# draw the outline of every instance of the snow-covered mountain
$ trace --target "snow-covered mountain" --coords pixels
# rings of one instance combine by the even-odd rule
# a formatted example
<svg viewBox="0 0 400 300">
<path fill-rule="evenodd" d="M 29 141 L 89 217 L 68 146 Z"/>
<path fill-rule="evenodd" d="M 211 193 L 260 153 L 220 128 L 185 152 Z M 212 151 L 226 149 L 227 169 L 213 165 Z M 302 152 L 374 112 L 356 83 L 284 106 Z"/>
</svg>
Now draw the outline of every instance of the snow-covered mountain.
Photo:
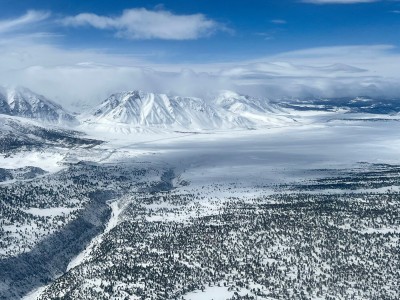
<svg viewBox="0 0 400 300">
<path fill-rule="evenodd" d="M 197 98 L 168 97 L 167 95 L 163 94 L 146 93 L 141 91 L 131 91 L 114 94 L 106 99 L 101 105 L 93 110 L 92 114 L 95 120 L 100 121 L 105 120 L 113 122 L 135 125 L 136 126 L 144 126 L 167 127 L 174 126 L 207 128 L 212 128 L 220 126 L 222 121 L 216 111 L 202 100 Z"/>
<path fill-rule="evenodd" d="M 245 95 L 241 95 L 235 92 L 229 91 L 222 91 L 212 98 L 212 102 L 218 107 L 226 112 L 228 112 L 232 115 L 247 121 L 254 125 L 280 125 L 294 121 L 288 118 L 288 114 L 276 104 L 272 104 L 268 99 L 261 99 Z"/>
<path fill-rule="evenodd" d="M 9 153 L 23 149 L 40 149 L 53 146 L 62 148 L 83 147 L 92 147 L 102 143 L 99 141 L 87 138 L 83 133 L 65 128 L 51 128 L 36 121 L 18 117 L 4 115 L 0 114 L 0 154 L 5 153 Z"/>
<path fill-rule="evenodd" d="M 222 92 L 210 99 L 205 99 L 190 97 L 171 96 L 164 94 L 147 93 L 142 91 L 129 91 L 114 94 L 101 103 L 82 118 L 85 124 L 93 126 L 109 127 L 114 129 L 129 128 L 147 128 L 195 130 L 227 129 L 232 128 L 251 128 L 268 125 L 281 125 L 292 121 L 284 115 L 282 111 L 267 101 L 240 95 L 229 91 Z"/>
<path fill-rule="evenodd" d="M 6 88 L 0 87 L 0 114 L 29 118 L 42 122 L 51 124 L 70 125 L 77 122 L 74 116 L 65 111 L 61 106 L 41 95 L 37 94 L 26 88 L 20 87 Z"/>
</svg>

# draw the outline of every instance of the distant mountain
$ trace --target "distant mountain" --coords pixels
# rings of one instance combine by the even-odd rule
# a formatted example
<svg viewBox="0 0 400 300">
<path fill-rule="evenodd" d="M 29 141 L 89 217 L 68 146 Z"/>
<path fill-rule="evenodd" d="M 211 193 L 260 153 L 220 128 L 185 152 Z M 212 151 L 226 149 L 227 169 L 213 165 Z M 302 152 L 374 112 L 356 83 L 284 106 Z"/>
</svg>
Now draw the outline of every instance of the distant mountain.
<svg viewBox="0 0 400 300">
<path fill-rule="evenodd" d="M 336 112 L 340 111 L 350 113 L 358 113 L 384 115 L 394 115 L 400 113 L 400 100 L 393 98 L 386 98 L 382 97 L 380 98 L 364 96 L 360 96 L 356 97 L 327 98 L 317 97 L 300 98 L 286 99 L 279 100 L 279 105 L 284 108 L 300 111 L 317 111 Z"/>
<path fill-rule="evenodd" d="M 164 94 L 147 93 L 142 91 L 126 91 L 128 92 L 117 93 L 112 95 L 83 117 L 83 122 L 94 126 L 98 125 L 113 128 L 124 128 L 128 126 L 142 128 L 159 128 L 182 130 L 203 130 L 237 128 L 252 128 L 263 125 L 280 125 L 292 121 L 283 115 L 282 111 L 268 102 L 259 99 L 243 96 L 233 92 L 225 91 L 208 100 L 192 97 L 171 96 Z"/>
<path fill-rule="evenodd" d="M 272 103 L 267 99 L 262 99 L 239 94 L 231 91 L 222 91 L 212 98 L 212 102 L 219 108 L 239 119 L 239 118 L 254 125 L 280 125 L 294 121 L 288 118 L 288 114 L 281 108 L 277 105 Z"/>
<path fill-rule="evenodd" d="M 52 124 L 69 125 L 77 123 L 77 121 L 74 116 L 65 111 L 60 105 L 55 103 L 41 95 L 37 94 L 26 88 L 21 87 L 11 88 L 6 88 L 0 87 L 0 114 L 34 119 L 41 122 Z"/>
</svg>

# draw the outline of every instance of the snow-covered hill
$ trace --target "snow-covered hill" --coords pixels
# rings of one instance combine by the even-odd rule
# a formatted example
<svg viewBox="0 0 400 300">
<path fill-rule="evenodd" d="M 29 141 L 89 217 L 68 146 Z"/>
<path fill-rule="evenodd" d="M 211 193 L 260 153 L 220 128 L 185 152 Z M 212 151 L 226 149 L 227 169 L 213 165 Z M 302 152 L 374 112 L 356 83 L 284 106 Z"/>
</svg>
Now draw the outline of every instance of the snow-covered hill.
<svg viewBox="0 0 400 300">
<path fill-rule="evenodd" d="M 49 147 L 71 148 L 80 146 L 83 147 L 92 147 L 101 143 L 101 141 L 90 139 L 85 136 L 80 132 L 72 130 L 60 128 L 50 128 L 49 126 L 45 126 L 39 122 L 23 118 L 4 115 L 0 115 L 0 154 L 9 154 L 14 151 L 33 149 L 42 149 Z"/>
<path fill-rule="evenodd" d="M 0 87 L 0 114 L 8 115 L 27 118 L 34 119 L 44 123 L 62 125 L 71 125 L 77 122 L 74 116 L 65 111 L 61 106 L 41 95 L 37 94 L 26 88 L 20 87 L 6 88 Z"/>
<path fill-rule="evenodd" d="M 284 115 L 283 111 L 272 105 L 267 101 L 243 96 L 233 92 L 227 91 L 222 92 L 210 99 L 205 99 L 190 97 L 171 96 L 164 94 L 147 93 L 142 91 L 129 91 L 114 94 L 83 116 L 82 120 L 85 125 L 104 129 L 108 128 L 118 131 L 135 128 L 139 130 L 144 128 L 153 129 L 198 130 L 227 129 L 236 128 L 253 128 L 261 126 L 279 126 L 293 122 Z"/>
</svg>

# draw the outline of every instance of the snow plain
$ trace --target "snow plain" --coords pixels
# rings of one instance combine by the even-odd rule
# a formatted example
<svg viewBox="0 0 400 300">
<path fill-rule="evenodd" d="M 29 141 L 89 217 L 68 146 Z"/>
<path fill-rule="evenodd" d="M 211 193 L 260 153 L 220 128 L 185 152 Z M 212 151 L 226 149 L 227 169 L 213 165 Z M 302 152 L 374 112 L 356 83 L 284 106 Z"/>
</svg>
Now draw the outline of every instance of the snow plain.
<svg viewBox="0 0 400 300">
<path fill-rule="evenodd" d="M 165 163 L 174 168 L 176 173 L 181 174 L 182 179 L 189 180 L 192 185 L 213 182 L 223 182 L 248 183 L 250 187 L 258 183 L 270 183 L 286 181 L 290 178 L 304 179 L 307 170 L 324 168 L 331 169 L 350 167 L 360 162 L 398 164 L 400 160 L 398 153 L 400 146 L 400 122 L 394 121 L 381 121 L 357 123 L 321 123 L 279 128 L 265 128 L 257 130 L 240 130 L 218 131 L 206 133 L 194 133 L 148 134 L 110 135 L 97 133 L 96 137 L 110 141 L 101 147 L 108 155 L 100 159 L 104 163 L 128 163 L 131 159 Z"/>
</svg>

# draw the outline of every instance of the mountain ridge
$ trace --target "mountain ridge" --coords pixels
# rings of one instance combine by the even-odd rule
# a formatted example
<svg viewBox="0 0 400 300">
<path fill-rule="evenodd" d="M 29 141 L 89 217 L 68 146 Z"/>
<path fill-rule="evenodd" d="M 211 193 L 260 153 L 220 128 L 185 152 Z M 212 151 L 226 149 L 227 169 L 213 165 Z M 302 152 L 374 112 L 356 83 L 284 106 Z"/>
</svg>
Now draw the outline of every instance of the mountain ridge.
<svg viewBox="0 0 400 300">
<path fill-rule="evenodd" d="M 140 90 L 132 90 L 113 94 L 96 107 L 85 114 L 82 120 L 84 124 L 109 124 L 116 123 L 122 125 L 130 125 L 134 127 L 143 127 L 200 130 L 243 128 L 251 129 L 263 125 L 280 125 L 293 121 L 283 115 L 283 111 L 271 104 L 266 100 L 260 100 L 228 91 L 224 91 L 209 99 L 194 97 L 173 96 L 165 94 L 148 93 Z"/>
<path fill-rule="evenodd" d="M 376 99 L 368 97 L 353 97 L 333 99 L 323 98 L 301 99 L 302 98 L 290 99 L 272 100 L 240 94 L 233 91 L 223 90 L 203 98 L 132 90 L 113 93 L 99 104 L 85 110 L 79 114 L 70 114 L 60 105 L 24 87 L 13 87 L 5 88 L 0 86 L 0 114 L 29 119 L 40 123 L 65 127 L 72 127 L 85 131 L 90 130 L 110 132 L 135 133 L 142 132 L 193 131 L 227 130 L 236 129 L 253 129 L 265 127 L 278 127 L 290 125 L 297 122 L 298 114 L 293 112 L 304 111 L 351 113 L 388 114 L 400 114 L 400 106 L 393 101 Z"/>
<path fill-rule="evenodd" d="M 71 114 L 64 110 L 64 109 L 61 105 L 54 102 L 43 96 L 23 87 L 0 87 L 0 114 L 3 114 L 18 117 L 22 117 L 39 121 L 50 124 L 59 125 L 72 125 L 77 124 L 76 118 Z"/>
</svg>

